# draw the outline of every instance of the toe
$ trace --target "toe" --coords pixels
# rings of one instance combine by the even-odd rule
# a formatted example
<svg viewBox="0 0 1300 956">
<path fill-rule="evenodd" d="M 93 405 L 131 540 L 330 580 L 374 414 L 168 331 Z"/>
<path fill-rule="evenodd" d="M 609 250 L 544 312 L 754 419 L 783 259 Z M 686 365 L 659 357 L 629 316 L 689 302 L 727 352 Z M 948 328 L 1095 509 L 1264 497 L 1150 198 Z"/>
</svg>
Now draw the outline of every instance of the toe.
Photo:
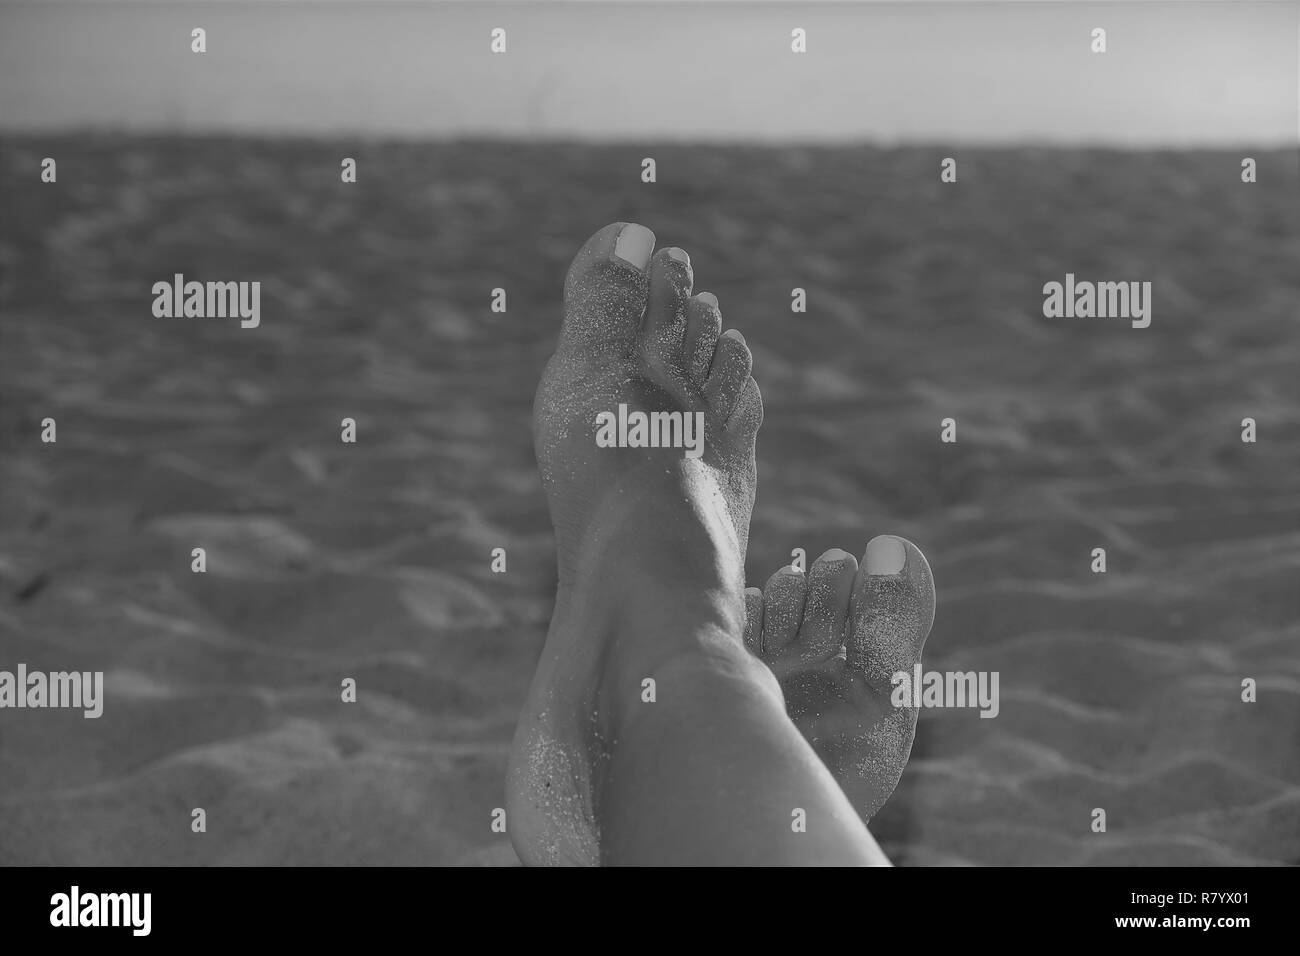
<svg viewBox="0 0 1300 956">
<path fill-rule="evenodd" d="M 744 644 L 746 648 L 756 655 L 760 655 L 762 651 L 761 637 L 762 633 L 763 591 L 759 588 L 751 587 L 745 589 L 746 622 L 744 633 Z"/>
<path fill-rule="evenodd" d="M 707 378 L 721 329 L 721 316 L 717 298 L 712 293 L 705 292 L 695 295 L 687 305 L 687 325 L 683 351 L 687 365 L 688 378 L 698 388 L 702 389 Z"/>
<path fill-rule="evenodd" d="M 648 298 L 642 328 L 647 354 L 665 366 L 684 371 L 682 348 L 686 324 L 687 305 L 690 300 L 693 278 L 689 257 L 681 248 L 671 247 L 660 251 L 651 260 L 648 277 Z"/>
<path fill-rule="evenodd" d="M 715 421 L 725 424 L 729 419 L 748 380 L 752 369 L 752 357 L 743 337 L 738 331 L 730 329 L 720 337 L 713 358 L 709 376 L 705 384 L 703 391 Z"/>
<path fill-rule="evenodd" d="M 863 674 L 872 686 L 887 693 L 892 675 L 901 671 L 910 671 L 919 658 L 934 619 L 935 593 L 931 571 L 925 556 L 910 542 L 897 536 L 881 535 L 869 542 L 855 582 L 850 609 L 850 633 L 848 642 L 848 664 Z"/>
<path fill-rule="evenodd" d="M 821 656 L 829 656 L 838 653 L 845 643 L 849 606 L 858 565 L 854 556 L 840 549 L 831 549 L 820 556 L 809 570 L 802 624 L 798 636 L 800 643 L 811 653 Z"/>
<path fill-rule="evenodd" d="M 765 586 L 763 594 L 763 618 L 762 651 L 764 657 L 769 657 L 792 643 L 797 636 L 803 613 L 806 578 L 804 574 L 787 565 L 772 575 Z"/>
<path fill-rule="evenodd" d="M 654 234 L 643 226 L 626 223 L 612 223 L 594 234 L 578 253 L 570 267 L 565 285 L 565 316 L 562 333 L 562 343 L 569 347 L 585 346 L 630 348 L 634 342 L 644 314 L 648 292 L 647 268 L 655 242 Z"/>
</svg>

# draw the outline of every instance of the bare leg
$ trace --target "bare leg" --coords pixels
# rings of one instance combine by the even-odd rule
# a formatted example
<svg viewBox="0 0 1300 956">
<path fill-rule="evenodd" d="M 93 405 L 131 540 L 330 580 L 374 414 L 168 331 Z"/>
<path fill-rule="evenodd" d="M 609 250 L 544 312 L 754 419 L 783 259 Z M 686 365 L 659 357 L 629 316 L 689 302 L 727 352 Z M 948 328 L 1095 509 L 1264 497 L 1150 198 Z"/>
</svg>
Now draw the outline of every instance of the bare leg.
<svg viewBox="0 0 1300 956">
<path fill-rule="evenodd" d="M 788 718 L 777 679 L 741 644 L 744 612 L 735 548 L 723 515 L 696 514 L 682 520 L 681 476 L 667 475 L 645 494 L 661 504 L 636 512 L 610 541 L 608 557 L 591 562 L 585 631 L 613 635 L 600 696 L 606 710 L 607 757 L 596 765 L 592 782 L 603 863 L 855 864 L 887 863 L 829 771 Z M 642 692 L 647 678 L 654 680 L 654 702 Z M 699 558 L 684 563 L 687 551 Z"/>
<path fill-rule="evenodd" d="M 842 791 L 786 715 L 780 687 L 768 669 L 744 649 L 743 560 L 756 484 L 754 445 L 763 410 L 743 336 L 720 332 L 721 315 L 711 295 L 691 296 L 691 263 L 679 249 L 650 256 L 655 238 L 643 227 L 614 224 L 590 238 L 567 276 L 561 341 L 539 387 L 535 409 L 536 448 L 557 537 L 559 588 L 551 629 L 517 729 L 508 776 L 509 831 L 524 863 L 885 863 Z M 704 413 L 706 440 L 692 457 L 679 448 L 604 447 L 596 439 L 598 415 L 629 410 Z"/>
</svg>

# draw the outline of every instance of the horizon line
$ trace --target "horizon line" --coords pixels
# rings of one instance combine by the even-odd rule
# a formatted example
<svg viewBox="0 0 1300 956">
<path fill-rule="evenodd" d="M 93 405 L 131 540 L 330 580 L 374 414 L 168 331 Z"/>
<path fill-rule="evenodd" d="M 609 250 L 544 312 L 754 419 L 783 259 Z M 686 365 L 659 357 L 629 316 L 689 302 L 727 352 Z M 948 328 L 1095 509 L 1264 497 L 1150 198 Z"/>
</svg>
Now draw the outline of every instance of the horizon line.
<svg viewBox="0 0 1300 956">
<path fill-rule="evenodd" d="M 753 135 L 719 137 L 620 133 L 604 136 L 576 133 L 519 134 L 484 131 L 428 131 L 323 129 L 294 129 L 279 131 L 247 127 L 168 128 L 147 126 L 78 124 L 53 127 L 8 125 L 0 122 L 0 138 L 40 139 L 69 137 L 279 140 L 303 142 L 344 139 L 368 143 L 391 141 L 407 143 L 623 146 L 640 145 L 832 149 L 856 147 L 891 149 L 932 148 L 1103 150 L 1128 152 L 1180 151 L 1229 152 L 1252 149 L 1274 152 L 1295 151 L 1300 158 L 1300 133 L 1292 140 L 1154 140 L 1148 141 L 1056 138 L 1043 136 L 971 138 L 917 137 L 811 136 L 801 140 Z M 115 2 L 119 0 L 89 0 L 93 2 Z"/>
</svg>

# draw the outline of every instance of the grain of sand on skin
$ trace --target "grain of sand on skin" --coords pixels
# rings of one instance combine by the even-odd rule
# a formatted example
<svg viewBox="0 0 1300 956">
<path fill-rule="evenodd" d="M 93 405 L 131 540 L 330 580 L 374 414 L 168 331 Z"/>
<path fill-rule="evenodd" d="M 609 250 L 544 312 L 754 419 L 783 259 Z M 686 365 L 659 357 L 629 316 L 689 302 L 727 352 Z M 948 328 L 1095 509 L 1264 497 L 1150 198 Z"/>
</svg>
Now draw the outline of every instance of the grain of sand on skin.
<svg viewBox="0 0 1300 956">
<path fill-rule="evenodd" d="M 344 191 L 319 174 L 320 143 L 138 139 L 0 141 L 6 182 L 57 149 L 60 188 L 10 190 L 0 238 L 0 663 L 107 671 L 105 717 L 7 711 L 0 725 L 0 863 L 512 863 L 507 838 L 490 832 L 515 717 L 543 641 L 554 573 L 551 535 L 531 449 L 531 394 L 556 335 L 564 270 L 581 240 L 604 221 L 638 220 L 691 253 L 698 279 L 745 328 L 768 406 L 747 577 L 757 584 L 795 548 L 856 547 L 886 529 L 920 543 L 941 589 L 926 668 L 1000 670 L 1001 715 L 923 710 L 910 765 L 872 829 L 900 863 L 1239 863 L 1300 861 L 1300 637 L 1294 585 L 1300 559 L 1295 311 L 1295 163 L 1259 152 L 1267 177 L 1245 190 L 1227 154 L 972 152 L 963 170 L 978 187 L 942 193 L 923 151 L 672 148 L 655 154 L 682 175 L 651 192 L 620 172 L 631 149 L 576 146 L 376 144 L 355 152 L 372 174 Z M 1152 328 L 1042 320 L 1040 286 L 1067 273 L 1154 282 Z M 263 326 L 151 319 L 147 289 L 177 271 L 203 279 L 262 279 Z M 792 286 L 809 288 L 810 313 L 792 318 L 787 304 Z M 58 418 L 58 446 L 34 441 L 44 416 Z M 509 312 L 490 313 L 486 289 L 508 287 Z M 958 445 L 937 442 L 939 419 L 958 418 Z M 209 574 L 190 574 L 190 548 L 209 548 Z M 1241 676 L 1259 679 L 1259 703 L 1239 703 Z M 1260 444 L 1237 440 L 1244 415 L 1260 421 Z M 207 839 L 188 832 L 192 807 L 208 810 Z M 1088 573 L 1089 551 L 1107 547 L 1109 574 Z M 343 416 L 358 420 L 358 446 L 337 441 Z M 339 703 L 341 677 L 358 678 L 358 704 Z M 489 572 L 491 548 L 508 548 L 508 573 Z M 1108 808 L 1108 834 L 1087 830 L 1095 806 Z"/>
</svg>

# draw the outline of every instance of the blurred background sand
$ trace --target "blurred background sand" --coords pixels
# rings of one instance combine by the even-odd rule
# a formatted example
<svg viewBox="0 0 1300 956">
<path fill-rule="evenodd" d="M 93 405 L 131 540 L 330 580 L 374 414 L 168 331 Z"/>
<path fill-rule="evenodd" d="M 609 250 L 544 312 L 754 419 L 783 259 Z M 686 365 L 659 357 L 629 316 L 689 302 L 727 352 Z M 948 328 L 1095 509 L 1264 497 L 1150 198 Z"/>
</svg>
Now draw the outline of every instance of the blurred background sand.
<svg viewBox="0 0 1300 956">
<path fill-rule="evenodd" d="M 558 327 L 563 270 L 585 236 L 610 220 L 639 220 L 692 253 L 697 279 L 748 338 L 767 405 L 748 577 L 759 584 L 797 548 L 858 550 L 884 530 L 911 537 L 931 558 L 940 597 L 926 668 L 1000 671 L 1001 715 L 926 710 L 902 785 L 872 825 L 886 851 L 902 864 L 1300 863 L 1300 507 L 1297 166 L 1294 150 L 665 143 L 660 137 L 600 145 L 508 138 L 407 142 L 378 136 L 185 135 L 159 132 L 8 132 L 0 149 L 0 667 L 104 669 L 109 693 L 101 720 L 51 710 L 0 713 L 0 863 L 513 864 L 507 837 L 491 833 L 511 731 L 549 620 L 555 557 L 529 436 L 531 394 Z M 1041 285 L 1065 275 L 1153 282 L 1153 324 L 1042 318 Z M 173 275 L 263 282 L 262 321 L 153 319 L 150 286 Z M 959 185 L 938 183 L 938 160 L 959 157 Z M 58 157 L 58 186 L 38 183 L 40 158 Z M 1259 184 L 1239 182 L 1241 155 L 1260 161 Z M 809 313 L 789 313 L 791 287 L 809 289 Z M 359 182 L 338 182 L 343 155 L 358 158 Z M 339 443 L 342 417 L 359 421 L 358 445 Z M 1258 419 L 1260 443 L 1240 443 L 1242 417 Z M 1091 548 L 1107 548 L 1109 573 L 1089 573 Z M 1109 833 L 1089 833 L 1091 808 L 1107 808 Z M 657 157 L 659 183 L 639 183 L 644 155 Z M 208 548 L 208 574 L 189 572 L 193 546 Z M 58 444 L 38 442 L 43 417 L 58 419 Z M 958 419 L 958 444 L 938 442 L 943 417 Z M 357 678 L 359 702 L 339 703 L 342 677 Z M 1239 702 L 1244 676 L 1259 680 L 1259 703 Z M 208 834 L 190 833 L 190 809 L 207 809 Z M 508 289 L 508 313 L 488 310 L 493 287 Z M 489 573 L 494 547 L 508 549 L 508 573 Z"/>
</svg>

